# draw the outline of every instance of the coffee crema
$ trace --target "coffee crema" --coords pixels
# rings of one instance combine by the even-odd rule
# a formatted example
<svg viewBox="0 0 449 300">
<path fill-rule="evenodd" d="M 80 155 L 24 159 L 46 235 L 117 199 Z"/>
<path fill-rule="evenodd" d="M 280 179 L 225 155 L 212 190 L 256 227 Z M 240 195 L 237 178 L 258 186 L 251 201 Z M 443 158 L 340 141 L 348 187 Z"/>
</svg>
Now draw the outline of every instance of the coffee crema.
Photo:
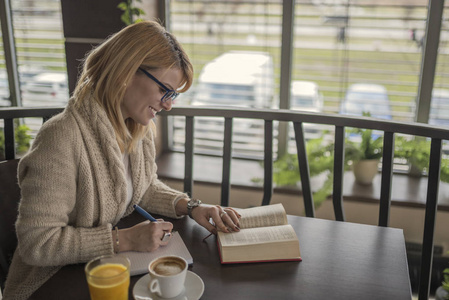
<svg viewBox="0 0 449 300">
<path fill-rule="evenodd" d="M 162 259 L 164 260 L 159 260 L 153 263 L 152 267 L 151 268 L 153 272 L 159 275 L 166 276 L 172 276 L 180 273 L 184 270 L 185 266 L 185 264 L 181 261 L 174 259 Z"/>
</svg>

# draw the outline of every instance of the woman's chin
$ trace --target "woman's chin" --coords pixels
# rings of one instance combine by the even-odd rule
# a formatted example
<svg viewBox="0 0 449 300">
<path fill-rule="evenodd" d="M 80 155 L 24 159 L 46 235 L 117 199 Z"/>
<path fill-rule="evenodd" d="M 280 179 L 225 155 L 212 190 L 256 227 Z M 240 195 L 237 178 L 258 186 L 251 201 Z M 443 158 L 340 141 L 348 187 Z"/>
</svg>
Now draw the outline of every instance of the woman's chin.
<svg viewBox="0 0 449 300">
<path fill-rule="evenodd" d="M 155 119 L 155 117 L 149 117 L 151 118 L 147 118 L 145 121 L 144 119 L 142 123 L 141 121 L 140 124 L 144 126 L 148 126 L 150 124 L 151 120 Z"/>
</svg>

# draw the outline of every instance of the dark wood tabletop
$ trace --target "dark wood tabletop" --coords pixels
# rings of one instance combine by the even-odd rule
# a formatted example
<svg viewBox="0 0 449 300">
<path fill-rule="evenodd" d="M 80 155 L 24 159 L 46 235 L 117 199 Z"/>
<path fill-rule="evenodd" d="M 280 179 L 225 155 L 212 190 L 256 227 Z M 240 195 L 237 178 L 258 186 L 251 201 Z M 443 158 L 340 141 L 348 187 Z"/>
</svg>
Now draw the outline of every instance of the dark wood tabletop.
<svg viewBox="0 0 449 300">
<path fill-rule="evenodd" d="M 295 229 L 299 239 L 302 262 L 279 262 L 221 265 L 215 237 L 210 238 L 205 242 L 201 241 L 209 232 L 188 218 L 177 220 L 171 220 L 183 239 L 193 258 L 194 262 L 190 270 L 201 277 L 205 285 L 205 290 L 201 299 L 317 299 L 412 299 L 404 238 L 402 229 L 388 228 L 359 224 L 293 216 L 288 216 L 289 222 Z M 40 288 L 31 299 L 63 299 L 89 300 L 88 287 L 83 270 L 84 264 L 64 267 Z M 144 219 L 139 215 L 133 214 L 120 222 L 120 227 L 128 227 Z M 129 299 L 133 299 L 132 288 L 142 276 L 132 276 Z"/>
</svg>

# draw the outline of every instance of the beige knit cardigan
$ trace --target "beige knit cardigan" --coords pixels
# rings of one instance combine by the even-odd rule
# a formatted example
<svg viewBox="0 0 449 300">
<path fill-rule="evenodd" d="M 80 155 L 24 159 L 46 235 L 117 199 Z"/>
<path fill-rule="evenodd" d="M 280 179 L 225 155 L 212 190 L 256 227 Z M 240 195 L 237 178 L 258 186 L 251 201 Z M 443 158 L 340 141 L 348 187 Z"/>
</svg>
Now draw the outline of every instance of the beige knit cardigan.
<svg viewBox="0 0 449 300">
<path fill-rule="evenodd" d="M 127 187 L 126 175 L 122 159 L 122 155 L 115 138 L 114 130 L 103 109 L 91 99 L 78 108 L 71 99 L 66 109 L 60 114 L 52 118 L 43 125 L 30 150 L 20 161 L 18 175 L 22 196 L 19 208 L 19 215 L 16 224 L 18 243 L 6 283 L 3 300 L 26 299 L 64 265 L 71 264 L 84 263 L 97 256 L 113 253 L 112 228 L 120 219 L 133 211 L 132 205 L 137 203 L 151 212 L 173 218 L 177 218 L 174 206 L 174 200 L 183 194 L 170 188 L 157 179 L 156 171 L 154 139 L 151 132 L 140 142 L 136 151 L 130 154 L 133 188 L 133 196 L 130 204 L 126 208 Z"/>
</svg>

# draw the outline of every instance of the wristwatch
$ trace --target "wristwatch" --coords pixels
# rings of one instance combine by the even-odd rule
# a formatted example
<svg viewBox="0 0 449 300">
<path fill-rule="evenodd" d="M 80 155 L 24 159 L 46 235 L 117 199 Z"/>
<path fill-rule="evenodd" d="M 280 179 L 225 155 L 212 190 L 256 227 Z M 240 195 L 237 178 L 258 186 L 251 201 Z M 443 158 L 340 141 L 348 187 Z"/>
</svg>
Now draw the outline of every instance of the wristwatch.
<svg viewBox="0 0 449 300">
<path fill-rule="evenodd" d="M 198 199 L 192 198 L 194 199 L 189 200 L 187 204 L 187 208 L 189 217 L 193 219 L 192 214 L 193 207 L 194 208 L 200 206 L 202 202 Z"/>
</svg>

